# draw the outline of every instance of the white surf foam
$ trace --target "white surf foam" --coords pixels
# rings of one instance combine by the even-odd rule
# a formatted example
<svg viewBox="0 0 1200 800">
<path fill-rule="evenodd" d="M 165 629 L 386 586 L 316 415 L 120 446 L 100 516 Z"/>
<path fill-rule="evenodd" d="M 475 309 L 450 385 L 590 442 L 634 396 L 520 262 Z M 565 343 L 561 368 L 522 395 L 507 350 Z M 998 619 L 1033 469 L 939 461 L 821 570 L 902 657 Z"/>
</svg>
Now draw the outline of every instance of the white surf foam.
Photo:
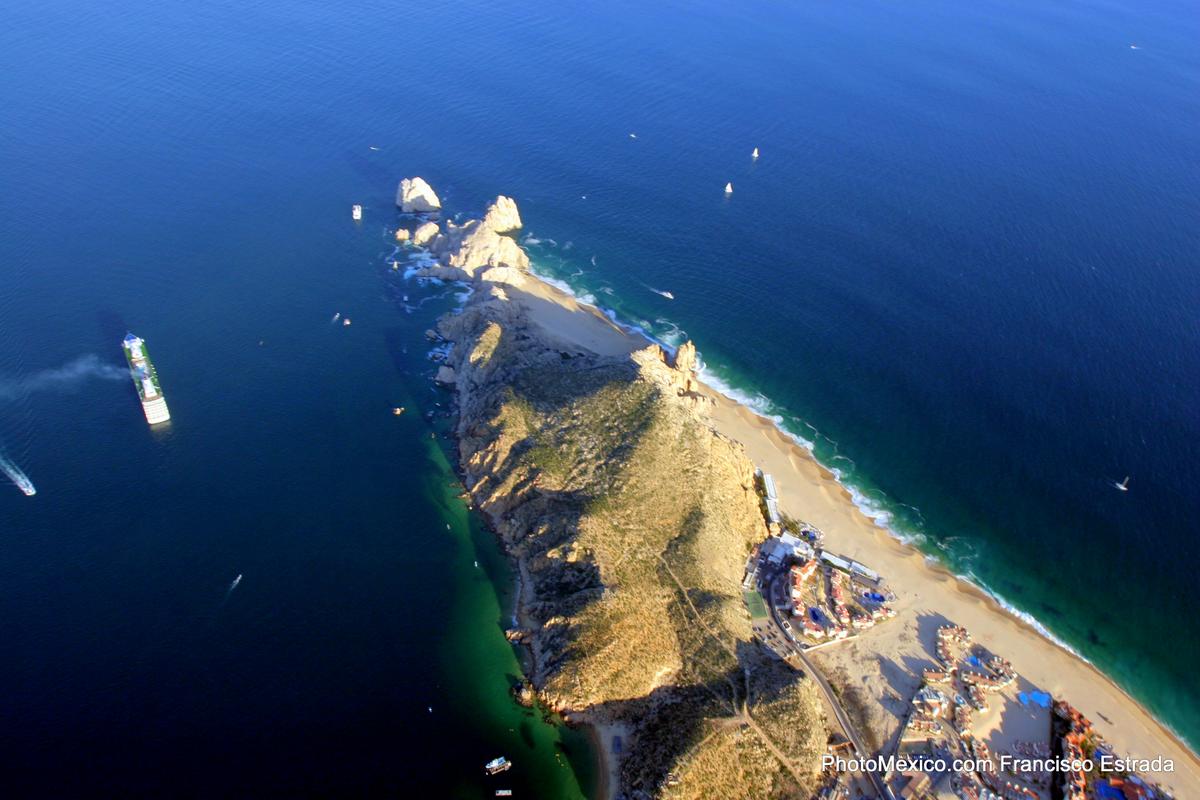
<svg viewBox="0 0 1200 800">
<path fill-rule="evenodd" d="M 24 472 L 13 462 L 5 456 L 0 455 L 0 469 L 12 482 L 16 486 L 23 492 L 28 495 L 36 494 L 36 490 L 32 482 Z"/>
</svg>

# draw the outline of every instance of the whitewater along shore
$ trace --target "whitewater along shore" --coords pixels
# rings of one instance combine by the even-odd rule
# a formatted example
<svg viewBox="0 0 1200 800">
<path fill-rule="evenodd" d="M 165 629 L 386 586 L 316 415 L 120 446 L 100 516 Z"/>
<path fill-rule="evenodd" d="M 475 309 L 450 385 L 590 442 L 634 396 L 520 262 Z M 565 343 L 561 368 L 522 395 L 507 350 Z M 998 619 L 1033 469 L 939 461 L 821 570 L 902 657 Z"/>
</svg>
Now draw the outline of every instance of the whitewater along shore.
<svg viewBox="0 0 1200 800">
<path fill-rule="evenodd" d="M 479 382 L 481 344 L 491 359 L 501 340 L 489 341 L 490 324 L 518 333 L 515 338 L 589 374 L 607 364 L 629 360 L 632 374 L 659 381 L 687 421 L 709 429 L 737 451 L 716 462 L 745 484 L 743 459 L 774 476 L 783 513 L 822 529 L 828 550 L 856 559 L 884 575 L 896 597 L 896 619 L 811 657 L 833 682 L 861 699 L 859 718 L 872 745 L 886 749 L 892 745 L 923 667 L 934 667 L 934 631 L 944 621 L 966 626 L 977 641 L 1011 661 L 1026 691 L 1040 690 L 1067 701 L 1087 715 L 1120 755 L 1149 760 L 1161 757 L 1173 762 L 1173 772 L 1144 771 L 1180 797 L 1200 797 L 1200 759 L 1106 676 L 1005 609 L 976 586 L 959 579 L 864 516 L 835 476 L 772 422 L 699 381 L 694 374 L 694 350 L 685 345 L 675 364 L 641 337 L 616 326 L 607 316 L 529 273 L 529 260 L 507 233 L 521 227 L 515 204 L 501 197 L 484 219 L 440 230 L 428 241 L 439 265 L 425 268 L 423 276 L 470 281 L 476 288 L 461 314 L 444 319 L 439 332 L 456 344 L 450 363 L 438 372 L 440 382 L 458 386 L 463 401 L 462 372 Z M 531 551 L 515 530 L 546 524 L 517 497 L 528 491 L 528 483 L 506 483 L 495 474 L 497 450 L 479 446 L 480 426 L 496 424 L 474 408 L 460 422 L 460 453 L 471 492 L 522 566 L 521 625 L 542 629 L 528 638 L 535 665 L 534 683 L 550 703 L 578 721 L 595 723 L 606 756 L 609 795 L 645 777 L 645 766 L 618 770 L 612 748 L 613 725 L 635 738 L 625 743 L 623 758 L 653 733 L 628 727 L 637 715 L 661 709 L 652 698 L 690 669 L 688 659 L 666 654 L 649 682 L 637 688 L 649 699 L 623 704 L 604 692 L 575 690 L 590 679 L 571 662 L 590 657 L 586 647 L 595 644 L 566 623 L 564 638 L 541 632 L 573 619 L 544 594 L 555 587 L 604 599 L 611 595 L 609 562 L 592 548 Z M 740 598 L 740 568 L 750 539 L 761 532 L 740 518 L 729 525 L 738 534 L 706 543 L 730 549 L 704 577 L 709 594 Z M 581 587 L 536 577 L 554 559 L 586 565 L 606 579 Z M 781 751 L 766 733 L 762 738 L 783 762 L 799 763 L 807 746 Z M 670 768 L 716 759 L 709 752 L 684 752 Z M 722 642 L 748 632 L 734 621 L 712 638 Z M 748 687 L 742 696 L 734 687 L 732 711 L 756 692 Z M 686 581 L 679 582 L 685 604 L 696 610 Z M 673 772 L 663 776 L 664 794 L 687 796 L 670 790 Z M 493 413 L 500 402 L 493 392 L 482 404 Z M 746 502 L 736 490 L 728 501 L 736 505 Z M 709 483 L 708 491 L 724 491 L 725 484 Z M 734 658 L 751 658 L 738 646 Z M 581 464 L 557 465 L 568 473 Z M 807 775 L 790 775 L 803 785 Z"/>
<path fill-rule="evenodd" d="M 1092 664 L 1076 656 L 1003 607 L 976 585 L 962 580 L 912 546 L 904 544 L 861 512 L 844 486 L 804 448 L 767 419 L 707 386 L 702 389 L 713 402 L 711 416 L 714 428 L 744 445 L 751 460 L 775 478 L 783 512 L 822 529 L 828 549 L 862 562 L 886 577 L 888 587 L 897 594 L 896 619 L 871 631 L 853 643 L 844 644 L 813 654 L 817 664 L 845 672 L 849 684 L 866 688 L 867 694 L 880 699 L 902 681 L 911 694 L 920 684 L 919 671 L 904 669 L 907 664 L 937 667 L 932 657 L 936 625 L 920 623 L 922 617 L 966 626 L 975 639 L 1009 660 L 1032 691 L 1040 690 L 1071 703 L 1093 721 L 1097 730 L 1122 754 L 1149 761 L 1161 755 L 1174 761 L 1173 773 L 1148 773 L 1180 797 L 1200 797 L 1200 760 L 1184 743 Z M 873 727 L 878 742 L 890 742 L 898 729 L 905 709 L 898 704 L 875 716 Z"/>
</svg>

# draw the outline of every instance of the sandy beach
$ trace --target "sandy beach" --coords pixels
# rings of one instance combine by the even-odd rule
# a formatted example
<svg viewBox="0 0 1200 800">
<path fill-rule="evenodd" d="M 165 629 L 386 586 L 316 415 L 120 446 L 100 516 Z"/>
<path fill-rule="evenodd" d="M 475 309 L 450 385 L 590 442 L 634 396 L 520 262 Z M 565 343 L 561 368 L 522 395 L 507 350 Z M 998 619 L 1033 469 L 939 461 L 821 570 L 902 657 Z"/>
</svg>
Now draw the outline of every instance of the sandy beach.
<svg viewBox="0 0 1200 800">
<path fill-rule="evenodd" d="M 1173 772 L 1149 773 L 1180 797 L 1200 797 L 1200 759 L 1134 700 L 1091 665 L 1062 648 L 1007 611 L 978 588 L 943 569 L 914 548 L 903 544 L 863 514 L 831 473 L 769 420 L 701 383 L 701 408 L 717 432 L 742 444 L 753 462 L 776 479 L 783 511 L 824 531 L 827 549 L 857 559 L 884 575 L 889 588 L 898 595 L 896 618 L 851 641 L 824 650 L 816 656 L 822 668 L 855 686 L 879 708 L 871 723 L 877 743 L 891 743 L 923 667 L 933 665 L 933 639 L 937 626 L 947 621 L 966 626 L 978 642 L 1010 660 L 1022 679 L 1021 690 L 1041 690 L 1067 700 L 1089 717 L 1120 754 L 1142 759 L 1167 758 L 1173 762 Z M 526 308 L 530 319 L 562 341 L 611 355 L 645 347 L 647 341 L 616 326 L 599 311 L 540 281 L 531 281 L 509 297 Z"/>
<path fill-rule="evenodd" d="M 1174 772 L 1154 775 L 1180 797 L 1200 797 L 1200 759 L 1120 688 L 1090 664 L 1065 650 L 1007 611 L 977 587 L 952 575 L 911 546 L 904 545 L 862 513 L 833 475 L 770 421 L 710 389 L 713 425 L 719 432 L 742 443 L 753 461 L 775 477 L 783 511 L 822 529 L 829 549 L 857 559 L 884 575 L 890 589 L 898 595 L 896 620 L 865 633 L 857 642 L 839 645 L 824 652 L 817 661 L 844 669 L 874 697 L 885 698 L 886 688 L 915 690 L 923 666 L 933 666 L 933 635 L 943 620 L 966 626 L 977 641 L 1010 660 L 1030 689 L 1038 689 L 1067 700 L 1095 722 L 1097 730 L 1123 754 L 1148 760 L 1160 756 L 1173 760 Z M 890 741 L 894 728 L 883 737 Z"/>
</svg>

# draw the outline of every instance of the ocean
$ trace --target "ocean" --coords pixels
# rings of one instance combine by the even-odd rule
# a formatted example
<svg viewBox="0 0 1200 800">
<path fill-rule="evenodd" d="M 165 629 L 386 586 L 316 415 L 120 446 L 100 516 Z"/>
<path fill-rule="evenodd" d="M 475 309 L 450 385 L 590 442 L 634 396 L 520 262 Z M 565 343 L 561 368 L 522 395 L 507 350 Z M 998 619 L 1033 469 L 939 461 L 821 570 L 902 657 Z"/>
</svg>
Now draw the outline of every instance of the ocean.
<svg viewBox="0 0 1200 800">
<path fill-rule="evenodd" d="M 444 393 L 432 387 L 425 330 L 457 303 L 454 287 L 418 287 L 389 269 L 396 181 L 422 174 L 452 213 L 478 213 L 500 192 L 517 198 L 536 268 L 667 344 L 696 340 L 709 378 L 771 415 L 812 448 L 882 523 L 988 589 L 1108 673 L 1191 743 L 1200 742 L 1200 623 L 1194 618 L 1200 381 L 1200 158 L 1200 14 L 1187 2 L 664 3 L 324 3 L 94 4 L 65 0 L 6 10 L 0 57 L 0 453 L 29 474 L 39 494 L 0 491 L 0 784 L 20 794 L 348 794 L 483 797 L 504 786 L 526 797 L 582 797 L 594 791 L 593 755 L 584 736 L 509 699 L 519 657 L 502 636 L 511 619 L 512 577 L 493 539 L 458 499 Z M 129 329 L 148 340 L 173 413 L 169 428 L 149 430 L 125 373 L 119 342 Z M 481 764 L 503 754 L 516 764 L 503 778 L 485 778 Z"/>
</svg>

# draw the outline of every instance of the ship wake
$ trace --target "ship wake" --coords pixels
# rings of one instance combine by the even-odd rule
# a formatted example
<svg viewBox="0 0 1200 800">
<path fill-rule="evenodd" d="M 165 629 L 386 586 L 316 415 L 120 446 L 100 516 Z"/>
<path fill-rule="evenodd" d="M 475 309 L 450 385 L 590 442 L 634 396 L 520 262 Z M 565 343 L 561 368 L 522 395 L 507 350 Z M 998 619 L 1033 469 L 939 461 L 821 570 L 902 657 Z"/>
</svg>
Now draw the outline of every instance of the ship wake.
<svg viewBox="0 0 1200 800">
<path fill-rule="evenodd" d="M 126 372 L 119 367 L 103 362 L 94 353 L 79 357 L 60 367 L 43 370 L 25 377 L 11 378 L 0 377 L 0 399 L 14 399 L 38 392 L 69 392 L 77 390 L 81 385 L 90 380 L 125 380 Z"/>
<path fill-rule="evenodd" d="M 36 495 L 36 489 L 32 482 L 24 472 L 13 462 L 5 456 L 0 455 L 0 469 L 22 492 L 28 496 Z"/>
</svg>

